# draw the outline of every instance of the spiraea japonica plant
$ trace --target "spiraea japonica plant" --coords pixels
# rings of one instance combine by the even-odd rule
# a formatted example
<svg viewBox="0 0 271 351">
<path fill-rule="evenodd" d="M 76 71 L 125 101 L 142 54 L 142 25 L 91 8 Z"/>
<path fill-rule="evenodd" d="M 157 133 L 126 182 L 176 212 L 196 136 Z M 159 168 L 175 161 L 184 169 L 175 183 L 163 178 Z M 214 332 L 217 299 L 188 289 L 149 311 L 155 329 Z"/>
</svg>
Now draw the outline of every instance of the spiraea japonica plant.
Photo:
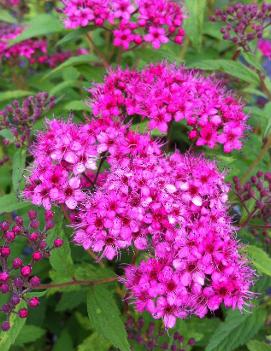
<svg viewBox="0 0 271 351">
<path fill-rule="evenodd" d="M 271 100 L 270 62 L 271 52 L 271 8 L 268 2 L 199 0 L 176 1 L 172 0 L 96 0 L 22 1 L 0 2 L 0 67 L 2 79 L 0 83 L 0 177 L 1 181 L 0 212 L 0 351 L 43 350 L 113 351 L 146 350 L 197 351 L 266 350 L 270 348 L 271 227 L 270 124 Z"/>
</svg>

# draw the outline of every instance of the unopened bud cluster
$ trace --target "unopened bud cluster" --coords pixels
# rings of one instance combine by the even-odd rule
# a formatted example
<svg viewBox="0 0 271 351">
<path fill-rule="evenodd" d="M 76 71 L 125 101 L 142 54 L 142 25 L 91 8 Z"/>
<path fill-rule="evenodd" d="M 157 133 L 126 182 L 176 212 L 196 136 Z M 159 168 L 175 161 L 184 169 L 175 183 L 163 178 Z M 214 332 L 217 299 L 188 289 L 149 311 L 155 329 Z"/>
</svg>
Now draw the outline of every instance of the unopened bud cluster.
<svg viewBox="0 0 271 351">
<path fill-rule="evenodd" d="M 243 47 L 246 51 L 249 48 L 248 43 L 253 40 L 262 38 L 264 30 L 271 24 L 271 4 L 262 3 L 262 5 L 252 4 L 246 4 L 238 3 L 227 8 L 228 9 L 222 10 L 220 9 L 216 10 L 215 15 L 211 17 L 211 21 L 223 22 L 224 26 L 221 28 L 221 32 L 225 40 L 229 40 L 238 46 Z"/>
<path fill-rule="evenodd" d="M 63 242 L 60 238 L 55 239 L 53 247 L 49 248 L 46 242 L 46 232 L 54 227 L 53 214 L 50 210 L 45 212 L 45 224 L 43 229 L 39 231 L 40 223 L 36 211 L 31 210 L 28 214 L 28 224 L 26 225 L 22 217 L 17 216 L 12 223 L 6 221 L 0 222 L 0 229 L 1 233 L 0 242 L 0 293 L 4 294 L 8 294 L 8 301 L 0 307 L 0 311 L 6 315 L 6 320 L 1 324 L 1 328 L 4 332 L 10 329 L 10 317 L 12 313 L 17 313 L 20 318 L 26 318 L 28 315 L 28 309 L 36 308 L 39 304 L 39 298 L 35 296 L 27 297 L 27 293 L 36 288 L 40 285 L 40 278 L 33 274 L 33 266 L 44 258 L 49 257 L 51 250 L 62 246 Z M 13 244 L 20 238 L 25 238 L 27 247 L 31 250 L 31 258 L 24 259 L 20 257 L 14 257 L 13 252 Z M 16 307 L 23 301 L 27 307 L 21 308 Z"/>
<path fill-rule="evenodd" d="M 269 238 L 267 230 L 270 228 L 271 224 L 270 220 L 271 218 L 271 209 L 270 205 L 271 199 L 271 172 L 265 172 L 259 171 L 256 175 L 252 176 L 246 183 L 242 185 L 238 177 L 234 177 L 235 191 L 242 204 L 245 209 L 249 209 L 247 225 L 251 226 L 251 228 L 260 228 L 263 234 L 266 243 L 271 244 L 271 238 Z M 253 230 L 254 235 L 258 233 L 258 230 Z M 253 225 L 252 222 L 255 222 L 257 219 L 257 224 Z M 258 224 L 260 220 L 261 225 Z"/>
<path fill-rule="evenodd" d="M 175 332 L 173 336 L 173 342 L 169 343 L 168 341 L 168 336 L 166 330 L 163 328 L 158 328 L 154 322 L 147 323 L 142 316 L 136 320 L 133 316 L 129 316 L 127 319 L 125 324 L 128 335 L 129 340 L 136 345 L 140 345 L 144 347 L 144 350 L 149 351 L 159 350 L 168 351 L 185 351 L 188 349 L 187 346 L 189 347 L 194 346 L 196 342 L 194 338 L 190 338 L 187 342 L 179 332 Z"/>
<path fill-rule="evenodd" d="M 30 141 L 31 137 L 31 131 L 34 124 L 37 120 L 41 118 L 45 111 L 52 109 L 55 103 L 54 97 L 49 97 L 47 93 L 42 92 L 34 96 L 27 97 L 21 104 L 15 99 L 11 104 L 6 106 L 0 113 L 0 130 L 6 129 L 10 131 L 15 139 L 15 143 L 16 147 L 20 147 L 24 145 L 28 145 Z M 4 138 L 4 143 L 7 144 L 11 141 Z"/>
</svg>

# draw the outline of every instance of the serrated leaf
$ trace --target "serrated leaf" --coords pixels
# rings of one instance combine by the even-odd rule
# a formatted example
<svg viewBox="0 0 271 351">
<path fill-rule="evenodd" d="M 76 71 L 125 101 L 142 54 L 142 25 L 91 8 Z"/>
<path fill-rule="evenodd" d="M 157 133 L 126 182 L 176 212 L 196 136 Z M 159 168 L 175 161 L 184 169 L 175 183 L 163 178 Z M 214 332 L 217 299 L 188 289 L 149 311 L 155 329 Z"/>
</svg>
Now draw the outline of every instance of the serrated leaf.
<svg viewBox="0 0 271 351">
<path fill-rule="evenodd" d="M 85 302 L 86 298 L 86 293 L 83 289 L 83 291 L 76 291 L 63 293 L 60 300 L 57 305 L 56 310 L 57 311 L 59 312 L 63 311 L 72 310 L 77 307 L 84 302 Z"/>
<path fill-rule="evenodd" d="M 188 17 L 185 21 L 184 26 L 186 33 L 191 41 L 193 45 L 197 50 L 201 50 L 202 40 L 203 30 L 204 18 L 206 9 L 207 1 L 205 0 L 199 0 L 195 1 L 187 0 L 185 2 L 185 6 L 188 12 Z"/>
<path fill-rule="evenodd" d="M 44 77 L 42 80 L 46 79 L 51 76 L 58 72 L 67 67 L 81 65 L 79 64 L 84 64 L 94 62 L 98 59 L 97 58 L 95 55 L 91 54 L 86 54 L 88 55 L 78 55 L 80 56 L 71 57 L 61 64 L 52 70 L 46 75 Z"/>
<path fill-rule="evenodd" d="M 47 294 L 47 290 L 42 290 L 44 291 L 35 291 L 26 293 L 25 296 L 27 298 L 38 297 L 42 297 L 46 295 Z"/>
<path fill-rule="evenodd" d="M 258 62 L 257 63 L 257 59 L 255 55 L 255 54 L 248 52 L 242 52 L 242 55 L 248 64 L 260 71 L 263 71 L 262 65 Z"/>
<path fill-rule="evenodd" d="M 31 204 L 27 202 L 23 202 L 19 201 L 15 194 L 11 193 L 12 194 L 5 195 L 1 197 L 0 198 L 0 213 L 7 213 L 11 212 L 31 206 L 29 205 Z"/>
<path fill-rule="evenodd" d="M 0 350 L 3 351 L 7 351 L 10 349 L 11 345 L 13 345 L 17 337 L 21 331 L 27 319 L 19 318 L 17 314 L 13 313 L 10 318 L 10 322 L 11 328 L 6 332 L 0 332 Z M 25 306 L 25 302 L 21 302 L 17 307 L 17 310 Z"/>
<path fill-rule="evenodd" d="M 16 18 L 12 16 L 9 12 L 3 9 L 0 9 L 0 21 L 2 21 L 14 24 L 14 23 L 18 23 L 17 22 Z"/>
<path fill-rule="evenodd" d="M 35 17 L 25 24 L 26 29 L 18 36 L 13 40 L 9 41 L 11 46 L 15 44 L 23 41 L 30 38 L 41 36 L 43 36 L 54 33 L 58 33 L 64 30 L 64 28 L 63 24 L 58 17 L 52 14 L 39 14 L 41 15 L 36 15 Z"/>
<path fill-rule="evenodd" d="M 21 346 L 27 343 L 33 342 L 42 337 L 45 333 L 46 332 L 45 329 L 43 329 L 34 325 L 24 325 L 22 329 L 15 342 L 16 347 L 17 346 Z"/>
<path fill-rule="evenodd" d="M 263 273 L 268 275 L 271 276 L 271 259 L 266 252 L 261 249 L 261 248 L 251 245 L 250 245 L 246 247 L 246 251 L 253 264 L 260 273 Z"/>
<path fill-rule="evenodd" d="M 9 129 L 4 129 L 0 131 L 0 136 L 1 136 L 11 142 L 14 142 L 15 141 L 15 137 L 14 136 Z"/>
<path fill-rule="evenodd" d="M 253 71 L 248 68 L 244 65 L 239 62 L 229 60 L 222 59 L 218 59 L 214 60 L 204 60 L 196 62 L 191 63 L 188 67 L 211 71 L 219 70 L 218 71 L 224 72 L 243 81 L 256 85 L 258 85 L 259 82 L 259 78 L 257 74 Z"/>
<path fill-rule="evenodd" d="M 94 286 L 89 289 L 87 296 L 87 307 L 88 313 L 91 323 L 94 327 L 98 334 L 102 336 L 109 341 L 113 345 L 118 348 L 122 351 L 129 351 L 130 347 L 127 339 L 127 335 L 124 324 L 120 316 L 120 312 L 114 299 L 111 292 L 105 288 L 101 286 Z"/>
<path fill-rule="evenodd" d="M 93 334 L 84 340 L 82 344 L 79 345 L 77 351 L 106 351 L 109 349 L 110 345 L 110 343 L 106 340 L 96 333 L 93 333 Z"/>
<path fill-rule="evenodd" d="M 263 325 L 265 321 L 266 317 L 266 311 L 261 308 L 254 308 L 254 310 L 250 313 L 241 314 L 239 311 L 230 311 L 227 316 L 225 322 L 221 323 L 212 336 L 207 346 L 206 351 L 231 351 L 247 343 L 250 339 L 254 337 Z"/>
<path fill-rule="evenodd" d="M 78 40 L 76 39 L 82 38 L 83 35 L 89 31 L 89 28 L 79 28 L 75 30 L 73 30 L 67 34 L 56 43 L 56 46 L 60 46 L 67 43 L 71 41 Z"/>
<path fill-rule="evenodd" d="M 64 109 L 70 111 L 90 111 L 91 109 L 81 100 L 73 100 L 75 101 L 71 101 L 64 105 Z"/>
<path fill-rule="evenodd" d="M 93 265 L 89 263 L 85 264 L 81 264 L 75 268 L 75 278 L 78 280 L 97 280 L 99 279 L 113 277 L 114 273 L 111 269 L 107 268 L 105 268 L 97 267 L 97 265 Z"/>
<path fill-rule="evenodd" d="M 79 85 L 77 81 L 73 80 L 66 80 L 62 82 L 53 87 L 49 92 L 51 96 L 58 96 L 62 91 L 67 89 L 70 88 L 78 86 L 79 88 Z"/>
<path fill-rule="evenodd" d="M 26 157 L 26 150 L 24 149 L 17 149 L 13 157 L 13 164 L 12 177 L 13 191 L 16 193 L 18 191 L 25 167 Z"/>
<path fill-rule="evenodd" d="M 261 342 L 257 340 L 252 340 L 246 345 L 249 351 L 271 351 L 271 346 L 263 342 Z"/>
<path fill-rule="evenodd" d="M 19 98 L 28 96 L 33 95 L 33 92 L 29 91 L 21 90 L 14 90 L 12 91 L 8 91 L 1 93 L 0 94 L 0 101 L 5 101 L 17 99 Z"/>
<path fill-rule="evenodd" d="M 63 220 L 60 218 L 52 233 L 53 238 L 48 238 L 53 240 L 55 237 L 59 237 L 63 239 L 63 245 L 59 248 L 52 251 L 49 260 L 55 274 L 54 276 L 57 281 L 66 281 L 72 279 L 74 272 L 74 268 L 69 241 L 63 229 Z"/>
<path fill-rule="evenodd" d="M 61 333 L 52 349 L 52 351 L 61 351 L 65 350 L 66 351 L 72 351 L 74 350 L 72 338 L 70 334 L 67 329 L 64 329 Z"/>
</svg>

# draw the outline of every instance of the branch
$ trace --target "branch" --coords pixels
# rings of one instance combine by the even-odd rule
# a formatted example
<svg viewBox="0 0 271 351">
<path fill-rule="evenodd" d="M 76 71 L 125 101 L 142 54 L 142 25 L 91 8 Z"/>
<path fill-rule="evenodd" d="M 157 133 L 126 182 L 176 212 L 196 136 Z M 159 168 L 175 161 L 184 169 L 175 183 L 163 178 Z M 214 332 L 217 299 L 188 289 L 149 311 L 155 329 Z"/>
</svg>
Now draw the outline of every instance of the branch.
<svg viewBox="0 0 271 351">
<path fill-rule="evenodd" d="M 95 44 L 90 33 L 87 33 L 86 36 L 89 44 L 91 48 L 94 52 L 101 60 L 105 69 L 109 68 L 110 65 L 102 51 L 100 51 L 98 47 Z"/>
</svg>

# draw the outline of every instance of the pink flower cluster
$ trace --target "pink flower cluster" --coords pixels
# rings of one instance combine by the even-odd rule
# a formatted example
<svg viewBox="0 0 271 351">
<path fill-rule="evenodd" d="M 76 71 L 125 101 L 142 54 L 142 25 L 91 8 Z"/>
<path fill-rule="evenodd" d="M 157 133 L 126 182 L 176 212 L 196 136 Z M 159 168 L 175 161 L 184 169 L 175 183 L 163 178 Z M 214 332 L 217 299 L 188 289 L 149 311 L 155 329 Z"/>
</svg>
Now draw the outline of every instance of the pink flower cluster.
<svg viewBox="0 0 271 351">
<path fill-rule="evenodd" d="M 151 0 L 62 0 L 64 5 L 63 12 L 65 16 L 65 24 L 66 28 L 71 29 L 93 25 L 101 27 L 107 25 L 109 30 L 112 30 L 113 36 L 113 44 L 126 50 L 132 45 L 137 46 L 144 42 L 149 42 L 156 49 L 173 39 L 177 44 L 181 44 L 183 39 L 184 33 L 182 26 L 184 16 L 182 8 L 175 1 L 169 0 L 160 0 L 155 2 Z"/>
<path fill-rule="evenodd" d="M 131 298 L 135 299 L 136 308 L 139 312 L 148 311 L 155 318 L 162 318 L 166 327 L 170 328 L 174 326 L 177 318 L 185 318 L 193 313 L 202 318 L 210 311 L 216 311 L 223 302 L 226 307 L 242 309 L 250 295 L 249 290 L 253 273 L 238 252 L 238 245 L 233 236 L 233 228 L 227 213 L 227 196 L 229 188 L 225 183 L 223 174 L 219 173 L 215 164 L 202 158 L 176 153 L 168 158 L 150 151 L 135 157 L 124 158 L 122 162 L 113 163 L 109 174 L 105 182 L 85 204 L 85 211 L 80 211 L 76 234 L 74 240 L 85 248 L 100 253 L 108 259 L 114 259 L 122 250 L 130 247 L 151 253 L 152 257 L 140 263 L 139 267 L 130 266 L 125 269 L 125 284 L 131 293 Z"/>
<path fill-rule="evenodd" d="M 23 31 L 23 28 L 21 26 L 8 24 L 4 23 L 0 23 L 0 60 L 20 57 L 28 59 L 31 63 L 35 63 L 37 60 L 37 56 L 38 56 L 47 52 L 47 41 L 44 39 L 29 39 L 14 45 L 10 46 L 9 45 L 10 40 L 14 39 L 20 35 Z"/>
<path fill-rule="evenodd" d="M 95 180 L 95 172 L 97 169 L 99 160 L 103 161 L 105 153 L 108 155 L 107 161 L 111 163 L 115 160 L 122 159 L 125 155 L 130 154 L 140 149 L 144 153 L 148 148 L 152 148 L 152 143 L 149 137 L 145 137 L 129 131 L 127 126 L 121 126 L 110 119 L 102 119 L 83 125 L 77 125 L 71 122 L 65 122 L 56 120 L 48 121 L 47 124 L 48 128 L 46 132 L 41 132 L 38 136 L 36 145 L 33 149 L 33 155 L 35 160 L 34 167 L 28 180 L 28 184 L 24 192 L 25 198 L 31 200 L 33 204 L 40 206 L 41 205 L 46 209 L 50 209 L 52 205 L 65 204 L 69 209 L 73 210 L 86 199 L 86 193 L 82 189 L 95 188 L 96 184 L 102 177 L 106 177 L 106 173 L 100 175 Z"/>
<path fill-rule="evenodd" d="M 38 61 L 38 63 L 47 65 L 51 68 L 53 68 L 70 58 L 70 57 L 83 55 L 88 54 L 88 50 L 84 49 L 85 48 L 80 48 L 74 52 L 72 51 L 63 51 L 57 52 L 50 54 L 46 54 L 39 57 L 37 61 Z"/>
<path fill-rule="evenodd" d="M 271 59 L 271 42 L 270 40 L 262 39 L 260 39 L 258 44 L 258 48 L 262 54 L 264 56 L 270 59 Z"/>
<path fill-rule="evenodd" d="M 163 64 L 151 65 L 141 71 L 119 69 L 109 72 L 103 84 L 98 84 L 90 90 L 92 98 L 92 108 L 95 116 L 118 116 L 124 119 L 128 116 L 140 116 L 144 119 L 149 119 L 149 129 L 157 129 L 162 132 L 167 132 L 169 124 L 174 121 L 178 122 L 184 120 L 189 127 L 189 138 L 195 141 L 197 146 L 206 146 L 213 149 L 217 144 L 223 144 L 225 152 L 230 152 L 235 149 L 241 149 L 242 145 L 241 139 L 245 134 L 247 117 L 243 110 L 243 106 L 238 100 L 223 89 L 219 83 L 210 78 L 204 77 L 197 73 L 178 66 Z"/>
<path fill-rule="evenodd" d="M 54 120 L 47 122 L 47 130 L 40 133 L 33 149 L 34 167 L 28 181 L 24 196 L 37 205 L 42 205 L 47 209 L 54 205 L 66 205 L 68 209 L 77 211 L 71 213 L 75 230 L 74 242 L 86 249 L 90 249 L 111 261 L 125 249 L 133 248 L 149 254 L 138 266 L 128 266 L 125 270 L 125 276 L 122 280 L 130 292 L 130 297 L 134 299 L 136 308 L 140 312 L 147 311 L 155 318 L 163 319 L 166 329 L 174 326 L 177 318 L 184 318 L 193 314 L 203 318 L 209 311 L 215 311 L 223 304 L 229 308 L 243 308 L 250 295 L 249 289 L 253 278 L 253 272 L 248 266 L 246 260 L 238 252 L 239 246 L 233 236 L 234 229 L 227 213 L 227 202 L 229 187 L 225 182 L 223 174 L 218 171 L 216 164 L 203 158 L 176 152 L 170 156 L 163 155 L 161 146 L 151 139 L 149 135 L 143 135 L 130 131 L 128 126 L 113 120 L 110 116 L 77 125 L 70 121 L 66 122 Z"/>
</svg>

